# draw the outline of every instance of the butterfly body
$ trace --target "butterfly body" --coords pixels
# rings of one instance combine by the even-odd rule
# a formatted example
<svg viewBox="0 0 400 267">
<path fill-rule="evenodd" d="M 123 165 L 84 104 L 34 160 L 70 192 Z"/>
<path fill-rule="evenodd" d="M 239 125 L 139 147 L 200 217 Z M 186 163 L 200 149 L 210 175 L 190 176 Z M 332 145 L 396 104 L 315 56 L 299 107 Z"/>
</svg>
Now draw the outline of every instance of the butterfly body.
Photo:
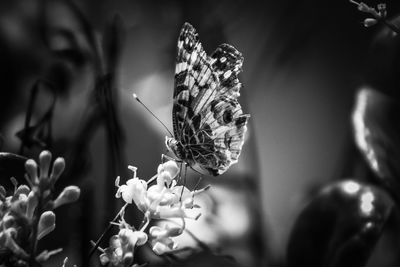
<svg viewBox="0 0 400 267">
<path fill-rule="evenodd" d="M 184 161 L 191 167 L 199 172 L 214 175 L 219 175 L 226 171 L 232 164 L 237 162 L 243 144 L 246 125 L 249 115 L 243 113 L 240 105 L 237 100 L 241 86 L 237 76 L 241 70 L 243 59 L 242 54 L 229 44 L 221 44 L 210 57 L 204 51 L 194 28 L 186 22 L 181 31 L 178 41 L 178 51 L 175 74 L 175 82 L 173 110 L 173 121 L 174 137 L 166 137 L 166 146 L 174 153 L 176 157 Z"/>
</svg>

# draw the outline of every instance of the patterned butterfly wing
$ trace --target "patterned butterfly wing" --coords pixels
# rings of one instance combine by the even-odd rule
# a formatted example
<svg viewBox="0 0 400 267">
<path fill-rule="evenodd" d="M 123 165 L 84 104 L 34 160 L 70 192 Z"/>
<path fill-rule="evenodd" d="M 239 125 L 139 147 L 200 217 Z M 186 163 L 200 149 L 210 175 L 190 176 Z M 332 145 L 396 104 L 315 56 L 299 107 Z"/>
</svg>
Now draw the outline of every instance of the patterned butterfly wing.
<svg viewBox="0 0 400 267">
<path fill-rule="evenodd" d="M 211 56 L 212 67 L 218 78 L 218 86 L 217 95 L 209 105 L 203 108 L 200 114 L 201 120 L 199 128 L 203 130 L 207 129 L 211 133 L 208 143 L 208 150 L 214 149 L 213 156 L 209 156 L 208 166 L 206 168 L 209 172 L 215 175 L 222 174 L 233 164 L 237 162 L 243 145 L 245 133 L 247 129 L 246 125 L 249 115 L 243 114 L 242 109 L 237 99 L 240 95 L 241 83 L 239 82 L 238 75 L 242 70 L 243 58 L 242 54 L 232 46 L 227 44 L 221 44 Z"/>
<path fill-rule="evenodd" d="M 226 171 L 233 163 L 237 162 L 243 143 L 247 120 L 249 116 L 242 114 L 242 110 L 237 100 L 241 85 L 237 77 L 241 69 L 243 58 L 240 52 L 231 46 L 226 44 L 220 45 L 211 57 L 207 56 L 202 47 L 195 29 L 187 22 L 183 27 L 178 40 L 178 51 L 175 80 L 173 115 L 174 132 L 175 138 L 182 146 L 175 154 L 197 171 L 214 175 L 219 175 Z"/>
<path fill-rule="evenodd" d="M 185 23 L 179 36 L 178 43 L 178 54 L 176 60 L 175 81 L 175 85 L 173 97 L 174 101 L 173 106 L 173 123 L 174 135 L 177 141 L 182 141 L 182 130 L 193 115 L 199 111 L 192 106 L 204 98 L 204 94 L 209 92 L 209 89 L 215 90 L 217 86 L 218 80 L 217 76 L 213 73 L 211 65 L 207 56 L 198 38 L 196 31 L 189 23 Z"/>
</svg>

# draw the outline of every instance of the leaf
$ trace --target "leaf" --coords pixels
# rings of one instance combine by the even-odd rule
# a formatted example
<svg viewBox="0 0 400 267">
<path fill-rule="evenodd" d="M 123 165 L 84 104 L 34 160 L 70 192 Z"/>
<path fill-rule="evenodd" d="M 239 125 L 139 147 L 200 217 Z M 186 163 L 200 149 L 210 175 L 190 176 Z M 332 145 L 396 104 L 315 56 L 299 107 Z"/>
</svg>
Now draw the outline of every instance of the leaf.
<svg viewBox="0 0 400 267">
<path fill-rule="evenodd" d="M 379 182 L 385 186 L 394 196 L 398 200 L 400 200 L 400 108 L 400 104 L 385 95 L 373 90 L 367 89 L 363 89 L 358 92 L 353 113 L 353 124 L 355 140 L 357 145 L 370 167 L 380 179 Z"/>
<path fill-rule="evenodd" d="M 289 267 L 305 266 L 310 267 L 361 267 L 365 265 L 374 247 L 381 235 L 384 226 L 393 209 L 393 203 L 386 192 L 374 186 L 351 180 L 346 180 L 324 187 L 317 195 L 304 209 L 300 214 L 295 223 L 290 236 L 287 251 L 287 261 Z"/>
</svg>

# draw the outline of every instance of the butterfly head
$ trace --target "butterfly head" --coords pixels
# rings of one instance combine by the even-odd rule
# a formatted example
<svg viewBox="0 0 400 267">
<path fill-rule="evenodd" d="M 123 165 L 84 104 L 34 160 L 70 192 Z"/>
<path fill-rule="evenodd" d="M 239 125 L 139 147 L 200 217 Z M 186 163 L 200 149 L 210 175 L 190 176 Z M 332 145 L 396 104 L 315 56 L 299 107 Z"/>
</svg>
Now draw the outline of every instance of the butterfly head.
<svg viewBox="0 0 400 267">
<path fill-rule="evenodd" d="M 165 144 L 168 150 L 172 152 L 174 155 L 180 159 L 184 158 L 182 156 L 183 147 L 182 144 L 175 139 L 176 138 L 166 136 L 165 140 Z"/>
</svg>

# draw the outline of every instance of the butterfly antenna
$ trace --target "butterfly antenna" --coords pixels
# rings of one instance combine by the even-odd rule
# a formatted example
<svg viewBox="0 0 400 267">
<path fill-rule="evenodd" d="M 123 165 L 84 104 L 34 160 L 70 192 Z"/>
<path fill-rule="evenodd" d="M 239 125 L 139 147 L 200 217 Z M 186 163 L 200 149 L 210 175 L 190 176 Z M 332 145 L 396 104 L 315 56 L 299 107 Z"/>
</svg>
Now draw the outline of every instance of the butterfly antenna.
<svg viewBox="0 0 400 267">
<path fill-rule="evenodd" d="M 159 121 L 170 135 L 171 136 L 173 136 L 172 132 L 171 132 L 163 122 L 148 108 L 138 97 L 135 93 L 133 93 L 133 97 L 150 113 L 157 121 Z"/>
</svg>

